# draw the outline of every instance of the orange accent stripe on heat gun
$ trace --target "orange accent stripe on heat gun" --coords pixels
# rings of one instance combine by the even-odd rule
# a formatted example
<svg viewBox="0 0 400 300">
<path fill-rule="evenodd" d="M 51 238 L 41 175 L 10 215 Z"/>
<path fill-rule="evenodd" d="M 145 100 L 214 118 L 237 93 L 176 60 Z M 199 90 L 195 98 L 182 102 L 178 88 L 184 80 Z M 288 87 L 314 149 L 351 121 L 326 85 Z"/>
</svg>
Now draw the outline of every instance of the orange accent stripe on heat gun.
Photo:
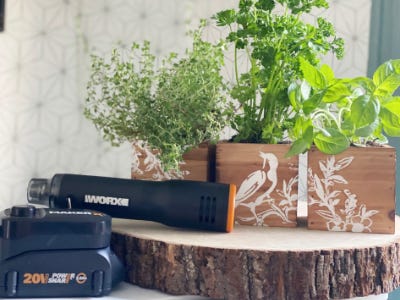
<svg viewBox="0 0 400 300">
<path fill-rule="evenodd" d="M 236 189 L 236 185 L 232 184 L 230 184 L 229 187 L 229 193 L 227 218 L 226 227 L 226 232 L 230 232 L 233 230 L 234 224 L 234 219 L 235 205 Z"/>
</svg>

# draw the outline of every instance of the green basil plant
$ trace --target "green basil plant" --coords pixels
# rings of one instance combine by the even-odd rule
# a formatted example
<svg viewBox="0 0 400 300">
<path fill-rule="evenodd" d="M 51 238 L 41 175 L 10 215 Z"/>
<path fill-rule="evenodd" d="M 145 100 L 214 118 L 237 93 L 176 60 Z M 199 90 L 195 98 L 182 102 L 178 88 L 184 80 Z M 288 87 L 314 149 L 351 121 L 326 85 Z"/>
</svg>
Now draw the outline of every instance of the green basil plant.
<svg viewBox="0 0 400 300">
<path fill-rule="evenodd" d="M 393 95 L 400 85 L 400 59 L 387 61 L 378 67 L 371 78 L 366 77 L 346 78 L 335 78 L 334 73 L 328 65 L 323 65 L 319 68 L 315 67 L 305 59 L 300 58 L 300 68 L 303 74 L 304 80 L 292 82 L 288 90 L 288 94 L 293 110 L 294 127 L 289 131 L 290 138 L 294 141 L 287 155 L 289 156 L 305 152 L 314 144 L 322 152 L 329 154 L 337 154 L 345 150 L 351 145 L 382 144 L 388 143 L 386 136 L 400 136 L 400 97 Z"/>
</svg>

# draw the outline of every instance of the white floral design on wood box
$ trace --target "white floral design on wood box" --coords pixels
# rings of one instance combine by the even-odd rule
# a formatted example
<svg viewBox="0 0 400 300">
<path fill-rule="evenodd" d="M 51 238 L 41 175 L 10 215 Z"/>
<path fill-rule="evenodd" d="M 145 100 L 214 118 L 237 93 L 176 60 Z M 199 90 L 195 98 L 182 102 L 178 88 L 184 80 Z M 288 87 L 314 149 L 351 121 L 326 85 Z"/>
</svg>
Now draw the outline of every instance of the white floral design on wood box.
<svg viewBox="0 0 400 300">
<path fill-rule="evenodd" d="M 348 185 L 348 181 L 343 176 L 339 174 L 342 170 L 350 166 L 354 158 L 353 156 L 343 158 L 337 161 L 334 156 L 330 156 L 325 160 L 319 160 L 319 167 L 323 177 L 321 179 L 310 167 L 308 170 L 308 186 L 310 194 L 308 206 L 318 205 L 319 209 L 314 212 L 326 221 L 326 230 L 332 231 L 371 232 L 371 227 L 373 224 L 373 216 L 380 212 L 377 210 L 368 210 L 366 204 L 360 204 L 356 194 L 352 193 L 349 188 L 339 189 L 343 185 Z M 337 209 L 337 206 L 343 207 L 344 202 L 344 208 Z"/>
</svg>

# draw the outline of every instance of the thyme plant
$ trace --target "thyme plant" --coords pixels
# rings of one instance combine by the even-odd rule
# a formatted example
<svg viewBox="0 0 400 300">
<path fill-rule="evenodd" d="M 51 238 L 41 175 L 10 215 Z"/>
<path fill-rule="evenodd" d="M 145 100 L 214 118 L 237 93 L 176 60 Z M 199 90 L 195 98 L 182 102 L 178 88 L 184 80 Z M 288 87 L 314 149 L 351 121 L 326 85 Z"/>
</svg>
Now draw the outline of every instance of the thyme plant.
<svg viewBox="0 0 400 300">
<path fill-rule="evenodd" d="M 203 21 L 199 29 L 190 33 L 193 40 L 192 48 L 186 50 L 184 57 L 180 58 L 174 53 L 163 59 L 159 68 L 155 66 L 156 57 L 150 52 L 150 42 L 133 43 L 128 59 L 124 59 L 117 49 L 112 50 L 110 62 L 96 55 L 92 56 L 91 76 L 87 86 L 88 95 L 86 102 L 84 113 L 87 118 L 93 122 L 100 131 L 103 137 L 113 145 L 118 145 L 123 142 L 141 141 L 151 149 L 155 150 L 165 170 L 179 170 L 179 165 L 185 152 L 205 141 L 218 141 L 221 130 L 227 125 L 231 113 L 231 109 L 226 96 L 226 86 L 220 73 L 224 63 L 224 43 L 220 42 L 213 44 L 203 40 L 201 35 L 205 22 Z"/>
</svg>

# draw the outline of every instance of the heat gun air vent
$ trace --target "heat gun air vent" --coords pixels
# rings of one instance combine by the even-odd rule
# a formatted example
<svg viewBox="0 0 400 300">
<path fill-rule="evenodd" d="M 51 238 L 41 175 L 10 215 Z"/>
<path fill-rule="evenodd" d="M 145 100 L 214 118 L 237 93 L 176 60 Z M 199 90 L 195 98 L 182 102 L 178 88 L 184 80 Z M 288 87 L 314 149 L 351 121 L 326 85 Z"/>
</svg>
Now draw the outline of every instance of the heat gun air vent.
<svg viewBox="0 0 400 300">
<path fill-rule="evenodd" d="M 216 209 L 216 197 L 206 196 L 201 196 L 200 200 L 199 221 L 201 223 L 208 223 L 213 224 L 215 223 Z"/>
</svg>

